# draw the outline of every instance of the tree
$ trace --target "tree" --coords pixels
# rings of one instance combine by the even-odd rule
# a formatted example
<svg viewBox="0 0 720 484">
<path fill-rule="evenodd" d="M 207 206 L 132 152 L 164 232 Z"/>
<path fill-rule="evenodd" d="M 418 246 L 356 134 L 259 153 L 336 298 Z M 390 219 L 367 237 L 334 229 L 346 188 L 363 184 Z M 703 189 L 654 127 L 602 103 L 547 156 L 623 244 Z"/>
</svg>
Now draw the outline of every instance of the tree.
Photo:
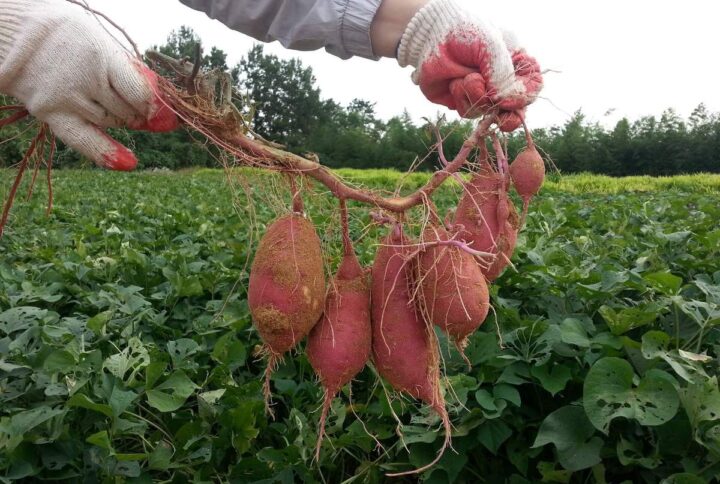
<svg viewBox="0 0 720 484">
<path fill-rule="evenodd" d="M 407 111 L 386 121 L 377 118 L 374 103 L 357 98 L 344 106 L 331 99 L 323 99 L 312 70 L 297 59 L 285 60 L 266 53 L 261 45 L 255 45 L 232 70 L 235 85 L 254 102 L 253 128 L 262 136 L 285 145 L 292 151 L 299 153 L 315 152 L 323 164 L 333 167 L 377 168 L 390 167 L 405 171 L 421 159 L 417 169 L 430 170 L 437 167 L 438 159 L 435 149 L 435 133 L 414 122 Z M 642 174 L 657 175 L 697 172 L 720 172 L 720 115 L 709 111 L 704 104 L 699 104 L 686 121 L 672 109 L 665 110 L 659 117 L 646 116 L 634 121 L 622 118 L 611 130 L 589 121 L 582 111 L 577 111 L 564 125 L 534 130 L 535 144 L 565 173 L 586 171 L 617 176 Z M 208 152 L 201 135 L 181 129 L 171 133 L 154 134 L 121 129 L 110 131 L 119 141 L 133 148 L 139 160 L 139 168 L 157 167 L 216 166 L 215 153 Z M 190 27 L 182 26 L 169 34 L 165 44 L 153 48 L 173 57 L 193 59 L 199 47 L 204 68 L 228 70 L 226 53 L 215 47 L 206 50 L 199 36 Z M 0 133 L 0 166 L 10 166 L 21 159 L 33 133 L 25 130 L 27 122 L 4 127 Z M 459 151 L 473 122 L 463 120 L 445 123 L 441 128 L 446 156 L 452 156 Z M 55 166 L 77 166 L 82 157 L 60 144 Z M 524 134 L 518 131 L 508 138 L 509 153 L 512 158 L 525 146 Z M 14 100 L 1 96 L 0 105 L 15 104 Z"/>
<path fill-rule="evenodd" d="M 238 86 L 240 90 L 247 93 L 255 109 L 253 124 L 254 130 L 262 136 L 284 144 L 291 150 L 300 151 L 307 149 L 306 139 L 318 125 L 329 120 L 325 108 L 329 107 L 320 100 L 320 91 L 315 85 L 316 80 L 310 67 L 305 67 L 299 59 L 281 60 L 277 56 L 265 53 L 262 45 L 255 45 L 239 63 L 236 69 Z"/>
</svg>

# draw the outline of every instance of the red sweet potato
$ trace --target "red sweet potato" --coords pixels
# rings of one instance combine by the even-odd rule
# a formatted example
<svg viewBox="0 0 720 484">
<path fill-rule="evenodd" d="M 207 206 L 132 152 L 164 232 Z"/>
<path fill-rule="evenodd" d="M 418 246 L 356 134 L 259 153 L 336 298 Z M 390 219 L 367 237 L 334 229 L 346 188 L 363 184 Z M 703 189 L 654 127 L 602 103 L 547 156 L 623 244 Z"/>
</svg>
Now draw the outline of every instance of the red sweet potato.
<svg viewBox="0 0 720 484">
<path fill-rule="evenodd" d="M 449 443 L 451 429 L 443 395 L 440 386 L 439 352 L 432 327 L 424 322 L 412 301 L 412 264 L 407 260 L 412 250 L 399 225 L 384 241 L 377 254 L 372 269 L 372 350 L 374 364 L 378 372 L 394 389 L 426 402 L 441 416 L 445 430 L 445 444 L 435 460 L 429 465 L 411 472 L 390 475 L 400 475 L 421 472 L 436 463 Z"/>
<path fill-rule="evenodd" d="M 327 415 L 332 401 L 339 390 L 348 383 L 362 370 L 369 358 L 371 347 L 370 298 L 369 276 L 360 265 L 354 253 L 347 250 L 328 293 L 323 316 L 320 321 L 310 332 L 306 349 L 307 356 L 321 382 L 325 392 L 315 458 L 319 458 Z"/>
<path fill-rule="evenodd" d="M 436 224 L 429 224 L 424 232 L 423 241 L 428 247 L 419 257 L 420 292 L 425 315 L 453 339 L 458 348 L 462 352 L 467 343 L 467 337 L 485 321 L 489 310 L 489 294 L 486 280 L 475 258 L 470 254 L 457 247 L 432 245 L 435 241 L 450 241 L 450 234 L 442 227 Z"/>
<path fill-rule="evenodd" d="M 545 165 L 541 156 L 532 142 L 521 152 L 512 163 L 509 168 L 510 175 L 514 186 L 523 201 L 523 208 L 522 221 L 524 222 L 531 199 L 538 193 L 543 184 L 545 176 Z"/>
<path fill-rule="evenodd" d="M 508 179 L 498 172 L 485 159 L 480 169 L 464 187 L 464 193 L 459 202 L 455 215 L 454 223 L 462 228 L 460 238 L 466 241 L 475 250 L 494 254 L 493 258 L 484 259 L 482 269 L 489 282 L 495 280 L 509 263 L 516 244 L 519 225 L 518 216 L 514 206 L 507 195 Z"/>
<path fill-rule="evenodd" d="M 283 354 L 291 349 L 308 334 L 323 313 L 325 296 L 325 280 L 321 245 L 313 224 L 301 215 L 293 213 L 282 217 L 273 222 L 261 240 L 251 268 L 248 292 L 248 301 L 254 323 L 264 343 L 264 348 L 269 357 L 265 386 L 266 397 L 269 398 L 269 379 L 274 368 L 279 362 Z"/>
<path fill-rule="evenodd" d="M 541 156 L 533 144 L 520 152 L 509 168 L 510 174 L 513 184 L 523 201 L 527 201 L 537 194 L 542 186 L 545 176 L 545 165 Z"/>
</svg>

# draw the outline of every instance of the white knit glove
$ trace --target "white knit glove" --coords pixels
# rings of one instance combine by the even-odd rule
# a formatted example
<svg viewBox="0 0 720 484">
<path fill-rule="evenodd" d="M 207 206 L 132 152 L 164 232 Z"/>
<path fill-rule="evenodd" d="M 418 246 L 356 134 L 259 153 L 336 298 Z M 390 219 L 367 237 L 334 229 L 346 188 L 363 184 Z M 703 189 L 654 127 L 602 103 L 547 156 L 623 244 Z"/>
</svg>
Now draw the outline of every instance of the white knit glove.
<svg viewBox="0 0 720 484">
<path fill-rule="evenodd" d="M 138 163 L 132 152 L 108 136 L 102 128 L 126 126 L 137 130 L 164 131 L 174 129 L 178 123 L 174 114 L 157 96 L 157 77 L 141 63 L 128 55 L 92 15 L 80 7 L 62 0 L 0 0 L 0 92 L 13 96 L 23 103 L 31 114 L 48 125 L 58 138 L 101 166 L 118 170 L 131 170 Z"/>
<path fill-rule="evenodd" d="M 402 67 L 411 66 L 415 68 L 413 80 L 429 100 L 456 110 L 464 117 L 477 117 L 497 109 L 500 113 L 502 130 L 511 131 L 519 125 L 525 107 L 534 101 L 542 87 L 542 77 L 538 63 L 519 46 L 515 37 L 480 19 L 462 8 L 453 0 L 432 0 L 412 18 L 402 38 L 398 50 L 398 61 Z"/>
</svg>

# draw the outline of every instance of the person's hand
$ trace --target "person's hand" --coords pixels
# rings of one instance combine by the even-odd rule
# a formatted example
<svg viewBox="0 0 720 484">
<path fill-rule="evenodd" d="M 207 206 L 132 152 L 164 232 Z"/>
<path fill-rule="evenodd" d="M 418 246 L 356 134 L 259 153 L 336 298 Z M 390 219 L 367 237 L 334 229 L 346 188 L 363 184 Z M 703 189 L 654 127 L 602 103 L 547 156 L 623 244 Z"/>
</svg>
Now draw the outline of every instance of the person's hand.
<svg viewBox="0 0 720 484">
<path fill-rule="evenodd" d="M 415 66 L 413 79 L 430 101 L 444 105 L 458 112 L 463 117 L 474 118 L 497 109 L 500 114 L 500 128 L 505 131 L 512 131 L 520 125 L 526 106 L 534 101 L 542 87 L 542 75 L 538 63 L 521 48 L 513 36 L 476 17 L 462 8 L 453 0 L 432 0 L 417 12 L 408 25 L 398 47 L 398 61 L 401 66 Z"/>
<path fill-rule="evenodd" d="M 138 161 L 131 151 L 108 136 L 102 128 L 121 127 L 153 131 L 168 131 L 178 127 L 177 117 L 158 96 L 156 75 L 139 61 L 129 55 L 92 15 L 80 7 L 63 0 L 0 0 L 0 92 L 13 96 L 23 103 L 31 114 L 48 125 L 58 138 L 99 165 L 116 170 L 132 170 Z"/>
</svg>

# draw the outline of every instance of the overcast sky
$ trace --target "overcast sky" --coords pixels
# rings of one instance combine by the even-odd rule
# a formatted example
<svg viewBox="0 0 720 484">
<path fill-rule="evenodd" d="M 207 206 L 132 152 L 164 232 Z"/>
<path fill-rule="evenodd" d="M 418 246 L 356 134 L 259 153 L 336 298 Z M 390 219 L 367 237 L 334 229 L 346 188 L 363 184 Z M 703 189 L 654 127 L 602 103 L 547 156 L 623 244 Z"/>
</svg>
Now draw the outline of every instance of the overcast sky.
<svg viewBox="0 0 720 484">
<path fill-rule="evenodd" d="M 720 2 L 713 0 L 623 0 L 549 1 L 529 0 L 497 1 L 491 13 L 488 0 L 464 2 L 479 14 L 490 17 L 499 25 L 515 32 L 531 54 L 537 58 L 543 68 L 560 72 L 546 74 L 543 96 L 530 108 L 528 120 L 533 128 L 563 123 L 579 107 L 593 120 L 611 123 L 623 116 L 635 119 L 642 115 L 659 114 L 667 107 L 673 107 L 686 117 L 699 102 L 704 102 L 711 110 L 720 111 L 720 59 L 717 53 L 720 37 L 717 21 L 720 16 Z M 386 119 L 407 109 L 415 119 L 444 112 L 444 108 L 430 104 L 410 81 L 410 69 L 400 69 L 394 60 L 386 59 L 376 62 L 358 58 L 342 61 L 322 51 L 310 52 L 289 51 L 274 43 L 267 46 L 267 51 L 284 58 L 298 57 L 313 69 L 323 96 L 345 103 L 357 97 L 375 102 L 377 114 Z M 185 24 L 192 27 L 203 40 L 207 49 L 214 45 L 227 52 L 229 65 L 235 64 L 255 41 L 245 35 L 235 32 L 174 0 L 88 0 L 91 6 L 107 14 L 123 27 L 143 49 L 155 44 L 162 44 L 171 30 Z"/>
</svg>

